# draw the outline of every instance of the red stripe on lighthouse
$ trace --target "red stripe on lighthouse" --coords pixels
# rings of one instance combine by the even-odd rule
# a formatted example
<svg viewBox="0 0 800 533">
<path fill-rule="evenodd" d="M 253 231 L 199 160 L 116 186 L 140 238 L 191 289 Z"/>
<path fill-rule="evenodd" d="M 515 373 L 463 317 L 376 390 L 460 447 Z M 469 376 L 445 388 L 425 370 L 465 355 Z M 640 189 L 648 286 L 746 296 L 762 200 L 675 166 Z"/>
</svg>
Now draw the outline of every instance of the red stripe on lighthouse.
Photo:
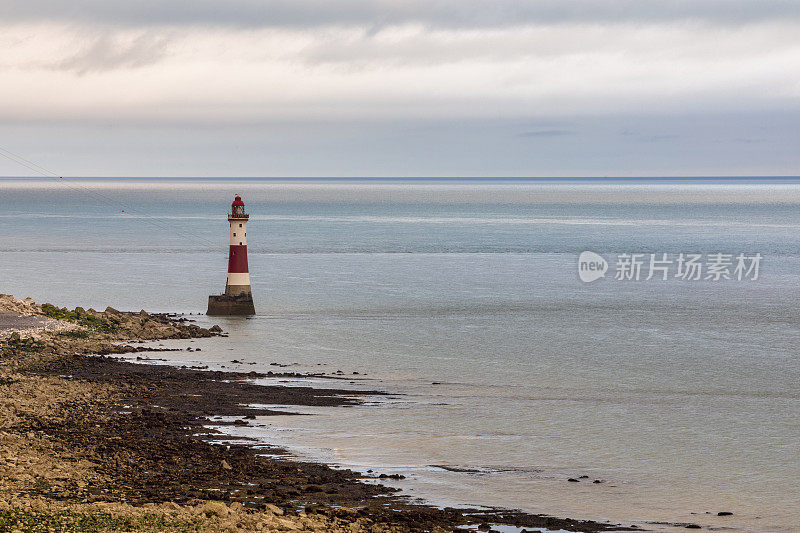
<svg viewBox="0 0 800 533">
<path fill-rule="evenodd" d="M 248 273 L 247 249 L 247 245 L 231 245 L 229 252 L 229 260 L 228 273 Z"/>
</svg>

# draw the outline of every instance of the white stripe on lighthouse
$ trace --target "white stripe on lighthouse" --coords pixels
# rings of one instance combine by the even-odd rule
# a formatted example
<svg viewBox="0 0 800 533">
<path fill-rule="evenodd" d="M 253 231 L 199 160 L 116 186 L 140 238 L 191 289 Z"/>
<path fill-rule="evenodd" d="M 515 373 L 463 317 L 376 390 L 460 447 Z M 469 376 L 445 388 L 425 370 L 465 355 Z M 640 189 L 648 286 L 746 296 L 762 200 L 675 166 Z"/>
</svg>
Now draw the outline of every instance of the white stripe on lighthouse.
<svg viewBox="0 0 800 533">
<path fill-rule="evenodd" d="M 230 245 L 247 245 L 246 236 L 246 222 L 230 222 Z M 239 227 L 240 223 L 242 227 Z"/>
<path fill-rule="evenodd" d="M 227 285 L 232 286 L 250 285 L 249 273 L 227 273 Z"/>
</svg>

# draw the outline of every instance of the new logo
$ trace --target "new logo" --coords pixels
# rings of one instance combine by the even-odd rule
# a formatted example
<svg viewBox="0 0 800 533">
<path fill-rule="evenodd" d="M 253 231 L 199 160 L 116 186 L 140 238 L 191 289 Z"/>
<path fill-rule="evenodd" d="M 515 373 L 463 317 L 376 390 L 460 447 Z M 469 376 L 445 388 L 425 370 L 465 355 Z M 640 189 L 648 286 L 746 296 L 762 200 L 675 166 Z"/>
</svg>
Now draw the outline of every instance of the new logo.
<svg viewBox="0 0 800 533">
<path fill-rule="evenodd" d="M 578 261 L 578 273 L 581 281 L 588 283 L 604 277 L 608 269 L 608 262 L 600 255 L 590 251 L 585 251 L 580 254 Z"/>
</svg>

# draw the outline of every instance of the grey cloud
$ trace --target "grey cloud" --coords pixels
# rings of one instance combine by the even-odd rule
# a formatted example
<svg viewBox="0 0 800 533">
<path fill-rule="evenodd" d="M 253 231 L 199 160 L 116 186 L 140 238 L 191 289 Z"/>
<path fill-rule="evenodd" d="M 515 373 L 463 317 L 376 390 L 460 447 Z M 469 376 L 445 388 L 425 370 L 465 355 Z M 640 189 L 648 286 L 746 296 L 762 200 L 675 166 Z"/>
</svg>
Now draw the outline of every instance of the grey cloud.
<svg viewBox="0 0 800 533">
<path fill-rule="evenodd" d="M 679 140 L 683 137 L 677 134 L 660 132 L 654 133 L 643 133 L 627 129 L 618 132 L 620 137 L 643 143 L 651 143 L 670 142 Z"/>
<path fill-rule="evenodd" d="M 544 130 L 539 130 L 529 131 L 523 132 L 518 134 L 519 137 L 557 137 L 571 135 L 575 135 L 574 131 L 555 129 L 546 129 Z"/>
<path fill-rule="evenodd" d="M 0 146 L 7 146 L 50 169 L 69 176 L 422 176 L 649 176 L 794 175 L 800 167 L 799 111 L 788 112 L 699 115 L 571 117 L 567 127 L 580 135 L 557 136 L 541 144 L 522 137 L 509 137 L 509 132 L 560 128 L 526 120 L 428 120 L 269 122 L 251 125 L 131 124 L 115 120 L 108 123 L 33 121 L 11 123 L 0 120 Z M 0 175 L 19 175 L 27 170 L 0 157 Z M 676 134 L 682 138 L 654 143 L 638 143 L 635 136 L 665 135 Z M 765 142 L 744 144 L 737 141 L 757 134 Z M 620 136 L 619 131 L 633 131 L 634 136 Z"/>
<path fill-rule="evenodd" d="M 672 141 L 680 139 L 680 136 L 672 134 L 657 134 L 653 135 L 646 135 L 638 137 L 639 142 L 648 142 L 652 143 Z"/>
<path fill-rule="evenodd" d="M 123 42 L 109 35 L 103 35 L 98 37 L 87 47 L 70 57 L 51 65 L 53 69 L 74 71 L 81 75 L 89 72 L 110 70 L 120 68 L 134 68 L 156 63 L 165 55 L 169 41 L 168 37 L 143 34 L 128 42 Z"/>
<path fill-rule="evenodd" d="M 23 2 L 3 2 L 0 6 L 0 20 L 7 22 L 53 21 L 136 27 L 158 25 L 197 25 L 251 27 L 310 27 L 324 25 L 355 25 L 373 29 L 395 24 L 414 23 L 438 27 L 471 28 L 512 26 L 536 23 L 598 23 L 628 21 L 640 23 L 682 20 L 702 20 L 721 23 L 738 24 L 771 19 L 800 18 L 800 10 L 796 0 L 677 0 L 655 2 L 642 0 L 497 0 L 489 2 L 482 0 L 342 0 L 336 2 L 313 0 L 140 0 L 133 2 L 106 0 L 27 0 Z"/>
</svg>

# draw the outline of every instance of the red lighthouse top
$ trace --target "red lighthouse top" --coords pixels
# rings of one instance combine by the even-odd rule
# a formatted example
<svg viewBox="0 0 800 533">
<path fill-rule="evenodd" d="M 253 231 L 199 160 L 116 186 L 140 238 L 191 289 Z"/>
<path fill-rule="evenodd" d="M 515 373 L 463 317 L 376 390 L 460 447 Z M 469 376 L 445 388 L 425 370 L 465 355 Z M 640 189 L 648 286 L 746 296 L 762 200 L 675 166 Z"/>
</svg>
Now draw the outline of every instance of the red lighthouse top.
<svg viewBox="0 0 800 533">
<path fill-rule="evenodd" d="M 244 211 L 244 203 L 239 195 L 237 195 L 231 205 L 231 212 L 228 218 L 231 219 L 248 219 L 249 215 Z"/>
</svg>

